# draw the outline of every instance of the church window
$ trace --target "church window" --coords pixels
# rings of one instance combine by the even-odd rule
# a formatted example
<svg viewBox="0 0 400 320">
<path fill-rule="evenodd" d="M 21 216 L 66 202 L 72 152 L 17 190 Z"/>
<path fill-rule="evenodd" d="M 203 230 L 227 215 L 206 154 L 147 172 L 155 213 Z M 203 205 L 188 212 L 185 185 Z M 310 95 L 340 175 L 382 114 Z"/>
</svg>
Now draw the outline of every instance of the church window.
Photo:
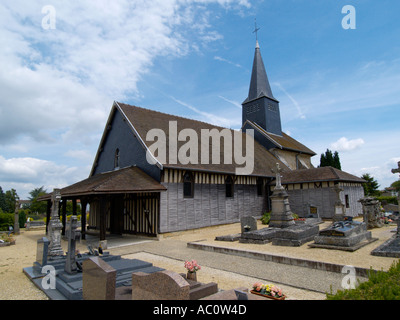
<svg viewBox="0 0 400 320">
<path fill-rule="evenodd" d="M 261 178 L 257 178 L 257 194 L 258 196 L 262 196 L 263 194 L 263 179 Z"/>
<path fill-rule="evenodd" d="M 183 180 L 184 186 L 183 190 L 184 194 L 184 198 L 192 198 L 194 195 L 194 180 L 193 176 L 191 172 L 186 172 L 184 175 Z"/>
<path fill-rule="evenodd" d="M 233 180 L 231 176 L 228 176 L 225 181 L 226 191 L 226 197 L 233 197 L 234 195 L 234 185 Z"/>
</svg>

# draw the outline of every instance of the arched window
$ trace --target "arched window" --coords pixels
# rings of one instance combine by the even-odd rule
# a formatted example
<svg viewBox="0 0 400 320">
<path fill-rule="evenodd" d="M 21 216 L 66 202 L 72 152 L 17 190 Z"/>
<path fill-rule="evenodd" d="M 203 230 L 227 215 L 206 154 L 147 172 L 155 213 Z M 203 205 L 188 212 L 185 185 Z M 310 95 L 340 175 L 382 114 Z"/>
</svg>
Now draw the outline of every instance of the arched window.
<svg viewBox="0 0 400 320">
<path fill-rule="evenodd" d="M 226 191 L 226 197 L 233 197 L 234 195 L 234 184 L 233 180 L 231 176 L 228 176 L 225 181 Z"/>
<path fill-rule="evenodd" d="M 119 169 L 120 161 L 120 152 L 118 148 L 117 148 L 115 152 L 114 163 L 114 169 Z"/>
<path fill-rule="evenodd" d="M 184 186 L 183 190 L 184 194 L 184 198 L 192 198 L 194 195 L 194 180 L 193 176 L 191 172 L 186 172 L 184 175 L 183 180 Z"/>
</svg>

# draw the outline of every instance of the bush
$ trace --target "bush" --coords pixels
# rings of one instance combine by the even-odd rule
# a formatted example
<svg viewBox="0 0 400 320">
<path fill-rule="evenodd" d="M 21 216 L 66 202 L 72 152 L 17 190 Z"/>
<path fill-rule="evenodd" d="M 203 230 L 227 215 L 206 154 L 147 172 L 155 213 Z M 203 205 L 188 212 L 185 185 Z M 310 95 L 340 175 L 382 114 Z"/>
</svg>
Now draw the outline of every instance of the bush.
<svg viewBox="0 0 400 320">
<path fill-rule="evenodd" d="M 262 224 L 267 225 L 269 224 L 271 212 L 265 212 L 261 218 L 261 220 Z"/>
<path fill-rule="evenodd" d="M 387 196 L 379 196 L 381 197 L 377 197 L 377 201 L 378 199 L 381 203 L 385 202 L 389 204 L 399 205 L 398 204 L 398 202 L 397 197 Z"/>
<path fill-rule="evenodd" d="M 372 270 L 370 272 L 368 281 L 361 283 L 354 289 L 338 290 L 336 294 L 327 294 L 327 300 L 400 300 L 400 260 L 396 262 L 395 260 L 387 272 L 381 271 L 376 272 Z"/>
<path fill-rule="evenodd" d="M 27 221 L 25 210 L 21 210 L 20 212 L 19 210 L 19 226 L 20 228 L 24 228 L 25 227 L 26 219 Z"/>
<path fill-rule="evenodd" d="M 12 213 L 6 213 L 0 212 L 0 231 L 8 231 L 9 226 L 14 226 L 14 214 Z"/>
</svg>

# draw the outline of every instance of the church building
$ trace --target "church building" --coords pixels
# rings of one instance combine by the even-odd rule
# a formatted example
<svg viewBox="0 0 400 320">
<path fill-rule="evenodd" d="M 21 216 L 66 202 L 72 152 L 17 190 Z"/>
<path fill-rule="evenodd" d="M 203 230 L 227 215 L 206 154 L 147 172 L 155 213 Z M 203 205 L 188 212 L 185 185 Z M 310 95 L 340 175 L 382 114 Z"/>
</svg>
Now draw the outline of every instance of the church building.
<svg viewBox="0 0 400 320">
<path fill-rule="evenodd" d="M 82 212 L 90 205 L 89 221 L 82 215 L 82 230 L 84 234 L 87 223 L 89 229 L 100 231 L 100 240 L 105 240 L 107 232 L 118 234 L 127 233 L 156 236 L 164 233 L 237 222 L 244 216 L 260 217 L 263 213 L 270 210 L 270 199 L 276 175 L 276 163 L 280 167 L 286 180 L 292 171 L 312 169 L 311 157 L 315 155 L 313 151 L 282 131 L 279 101 L 273 96 L 257 40 L 248 96 L 243 103 L 241 131 L 218 127 L 211 124 L 155 111 L 114 101 L 100 142 L 90 174 L 88 178 L 61 190 L 62 204 L 79 199 L 83 207 Z M 250 171 L 242 170 L 248 163 L 252 164 Z M 297 196 L 296 201 L 304 201 Z M 298 207 L 304 206 L 301 202 Z"/>
</svg>

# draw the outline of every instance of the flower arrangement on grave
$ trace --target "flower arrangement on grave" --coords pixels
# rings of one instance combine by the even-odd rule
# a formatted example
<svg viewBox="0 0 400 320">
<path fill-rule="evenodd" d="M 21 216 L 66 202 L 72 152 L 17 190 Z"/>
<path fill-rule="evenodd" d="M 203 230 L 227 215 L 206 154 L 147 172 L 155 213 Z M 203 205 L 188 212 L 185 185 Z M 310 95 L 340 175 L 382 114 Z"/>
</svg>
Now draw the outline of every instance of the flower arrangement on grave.
<svg viewBox="0 0 400 320">
<path fill-rule="evenodd" d="M 185 261 L 184 266 L 187 270 L 187 279 L 197 281 L 197 273 L 195 273 L 199 270 L 201 270 L 201 266 L 198 264 L 196 260 L 191 260 L 193 261 Z"/>
<path fill-rule="evenodd" d="M 256 294 L 261 295 L 272 298 L 282 300 L 286 298 L 287 297 L 283 294 L 282 289 L 272 284 L 264 284 L 260 282 L 257 282 L 253 284 L 253 289 L 251 292 Z"/>
<path fill-rule="evenodd" d="M 193 261 L 185 261 L 184 266 L 187 270 L 188 272 L 193 273 L 198 272 L 196 271 L 201 270 L 201 266 L 198 264 L 196 260 L 191 260 Z"/>
</svg>

